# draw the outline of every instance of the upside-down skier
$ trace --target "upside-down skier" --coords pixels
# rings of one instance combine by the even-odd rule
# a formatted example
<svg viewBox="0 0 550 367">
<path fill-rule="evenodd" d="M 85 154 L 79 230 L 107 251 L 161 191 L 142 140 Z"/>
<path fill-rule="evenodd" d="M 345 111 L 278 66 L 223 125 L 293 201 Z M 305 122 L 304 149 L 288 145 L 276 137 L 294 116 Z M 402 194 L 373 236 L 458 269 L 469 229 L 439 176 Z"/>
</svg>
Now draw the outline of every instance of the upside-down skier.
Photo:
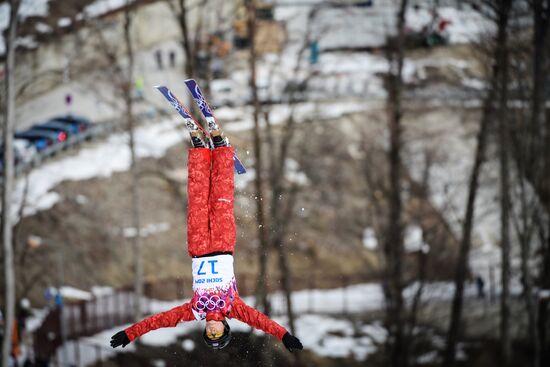
<svg viewBox="0 0 550 367">
<path fill-rule="evenodd" d="M 226 318 L 235 318 L 280 339 L 289 351 L 299 350 L 303 348 L 299 339 L 289 333 L 286 329 L 255 309 L 245 304 L 239 296 L 236 284 L 233 267 L 233 254 L 236 241 L 236 227 L 234 215 L 234 195 L 233 150 L 216 122 L 208 121 L 208 129 L 213 142 L 213 149 L 208 148 L 197 124 L 187 120 L 193 146 L 188 153 L 188 253 L 192 258 L 193 289 L 194 293 L 191 301 L 168 311 L 149 317 L 113 335 L 110 343 L 113 348 L 120 346 L 124 347 L 129 343 L 149 331 L 165 327 L 174 327 L 180 322 L 196 320 L 206 320 L 203 336 L 205 343 L 213 349 L 221 349 L 228 345 L 231 339 L 231 332 Z"/>
</svg>

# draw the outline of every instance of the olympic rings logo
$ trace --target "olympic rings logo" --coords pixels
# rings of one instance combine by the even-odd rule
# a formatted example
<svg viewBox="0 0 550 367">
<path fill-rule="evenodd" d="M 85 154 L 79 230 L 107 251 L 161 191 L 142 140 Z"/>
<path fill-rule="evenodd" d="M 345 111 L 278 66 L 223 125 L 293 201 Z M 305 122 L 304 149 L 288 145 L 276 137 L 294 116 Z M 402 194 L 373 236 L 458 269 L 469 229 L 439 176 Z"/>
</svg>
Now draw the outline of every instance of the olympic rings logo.
<svg viewBox="0 0 550 367">
<path fill-rule="evenodd" d="M 222 309 L 226 306 L 226 302 L 218 296 L 217 295 L 213 295 L 209 297 L 205 295 L 203 295 L 196 301 L 195 305 L 198 310 L 205 311 L 213 311 L 216 309 Z"/>
</svg>

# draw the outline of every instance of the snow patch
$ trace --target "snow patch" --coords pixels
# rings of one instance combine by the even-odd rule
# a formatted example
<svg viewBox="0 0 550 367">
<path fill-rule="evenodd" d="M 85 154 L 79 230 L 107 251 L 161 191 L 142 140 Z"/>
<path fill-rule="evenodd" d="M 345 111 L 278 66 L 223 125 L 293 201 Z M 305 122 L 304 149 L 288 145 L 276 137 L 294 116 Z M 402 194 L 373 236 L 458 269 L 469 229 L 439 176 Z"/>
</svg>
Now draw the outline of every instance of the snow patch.
<svg viewBox="0 0 550 367">
<path fill-rule="evenodd" d="M 288 158 L 285 162 L 285 176 L 288 181 L 301 186 L 305 186 L 309 184 L 309 180 L 306 174 L 299 170 L 299 163 L 292 159 Z"/>
<path fill-rule="evenodd" d="M 72 20 L 71 19 L 67 17 L 63 17 L 58 20 L 58 26 L 62 28 L 70 26 L 72 24 Z"/>
<path fill-rule="evenodd" d="M 195 343 L 193 340 L 189 339 L 185 339 L 182 343 L 182 347 L 185 351 L 190 352 L 194 350 L 195 348 Z"/>
<path fill-rule="evenodd" d="M 18 17 L 22 20 L 31 16 L 44 17 L 48 16 L 48 4 L 49 0 L 22 0 L 18 13 Z M 2 3 L 0 6 L 0 30 L 2 33 L 7 29 L 9 25 L 10 15 L 10 6 L 6 3 Z M 5 45 L 5 41 L 4 37 L 0 37 L 0 55 L 4 54 L 6 50 Z"/>
<path fill-rule="evenodd" d="M 84 195 L 83 195 L 80 194 L 75 197 L 76 202 L 81 205 L 85 205 L 89 202 L 88 198 Z"/>
<path fill-rule="evenodd" d="M 82 300 L 89 301 L 93 299 L 92 293 L 83 290 L 68 286 L 62 286 L 60 289 L 61 296 L 65 299 L 78 300 Z M 58 289 L 51 286 L 48 290 L 48 294 L 54 298 L 58 293 Z"/>
<path fill-rule="evenodd" d="M 107 286 L 92 286 L 91 291 L 92 295 L 97 298 L 102 297 L 113 295 L 115 292 L 114 288 Z"/>
<path fill-rule="evenodd" d="M 297 336 L 303 344 L 305 349 L 309 349 L 321 356 L 337 358 L 344 358 L 352 356 L 361 361 L 365 360 L 369 355 L 377 351 L 378 347 L 374 340 L 383 342 L 387 333 L 380 331 L 381 326 L 369 325 L 363 325 L 362 330 L 365 335 L 358 337 L 354 337 L 354 326 L 352 322 L 348 320 L 338 319 L 321 315 L 302 315 L 296 321 Z M 371 336 L 370 332 L 374 332 Z"/>
<path fill-rule="evenodd" d="M 405 230 L 404 247 L 407 252 L 416 252 L 421 250 L 423 246 L 423 232 L 421 227 L 417 225 L 408 225 Z"/>
<path fill-rule="evenodd" d="M 145 226 L 141 228 L 140 233 L 140 237 L 146 237 L 160 233 L 168 231 L 171 227 L 169 223 L 163 222 L 161 223 L 152 223 Z M 137 228 L 133 227 L 122 228 L 122 233 L 123 237 L 128 238 L 132 238 L 137 236 Z"/>
<path fill-rule="evenodd" d="M 97 17 L 104 14 L 117 9 L 121 8 L 127 4 L 127 0 L 98 0 L 85 7 L 84 12 L 86 16 L 91 17 Z"/>
<path fill-rule="evenodd" d="M 378 242 L 375 233 L 374 229 L 372 227 L 368 227 L 364 229 L 363 234 L 363 243 L 364 247 L 370 250 L 374 250 L 378 248 Z"/>
<path fill-rule="evenodd" d="M 48 25 L 44 23 L 40 22 L 38 22 L 35 27 L 36 31 L 40 33 L 48 33 L 52 32 L 53 29 Z"/>
</svg>

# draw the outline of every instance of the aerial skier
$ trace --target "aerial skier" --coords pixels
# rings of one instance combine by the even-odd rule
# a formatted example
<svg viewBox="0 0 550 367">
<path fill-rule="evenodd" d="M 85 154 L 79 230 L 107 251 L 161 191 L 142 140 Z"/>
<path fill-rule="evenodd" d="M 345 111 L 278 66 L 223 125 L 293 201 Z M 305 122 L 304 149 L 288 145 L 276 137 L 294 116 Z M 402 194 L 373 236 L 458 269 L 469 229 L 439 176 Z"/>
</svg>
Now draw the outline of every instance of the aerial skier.
<svg viewBox="0 0 550 367">
<path fill-rule="evenodd" d="M 233 267 L 233 256 L 236 239 L 236 227 L 234 215 L 234 175 L 233 171 L 234 151 L 223 134 L 218 124 L 214 121 L 208 121 L 208 131 L 213 143 L 211 150 L 201 136 L 200 127 L 191 119 L 186 122 L 190 131 L 192 146 L 188 153 L 188 253 L 192 258 L 193 289 L 194 293 L 191 301 L 167 311 L 149 317 L 113 335 L 110 342 L 113 348 L 120 346 L 124 347 L 132 341 L 150 331 L 165 327 L 174 327 L 180 322 L 196 320 L 206 320 L 203 336 L 205 343 L 213 349 L 221 349 L 228 345 L 231 339 L 231 331 L 226 319 L 235 318 L 280 339 L 290 352 L 304 348 L 299 339 L 289 333 L 286 329 L 255 309 L 245 304 L 239 296 L 236 284 Z"/>
</svg>

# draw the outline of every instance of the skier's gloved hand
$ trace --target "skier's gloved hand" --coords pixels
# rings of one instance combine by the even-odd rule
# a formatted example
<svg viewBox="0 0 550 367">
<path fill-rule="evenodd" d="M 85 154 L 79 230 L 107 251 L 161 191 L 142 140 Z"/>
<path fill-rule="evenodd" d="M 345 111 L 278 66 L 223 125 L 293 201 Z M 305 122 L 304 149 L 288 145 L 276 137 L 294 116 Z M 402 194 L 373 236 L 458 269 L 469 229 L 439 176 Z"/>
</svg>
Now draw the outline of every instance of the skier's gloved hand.
<svg viewBox="0 0 550 367">
<path fill-rule="evenodd" d="M 121 345 L 122 345 L 123 348 L 130 343 L 130 340 L 124 330 L 120 331 L 111 337 L 110 344 L 112 348 L 115 348 Z"/>
<path fill-rule="evenodd" d="M 302 350 L 303 346 L 299 339 L 287 332 L 283 337 L 282 339 L 283 343 L 287 349 L 291 352 L 294 350 Z"/>
</svg>

